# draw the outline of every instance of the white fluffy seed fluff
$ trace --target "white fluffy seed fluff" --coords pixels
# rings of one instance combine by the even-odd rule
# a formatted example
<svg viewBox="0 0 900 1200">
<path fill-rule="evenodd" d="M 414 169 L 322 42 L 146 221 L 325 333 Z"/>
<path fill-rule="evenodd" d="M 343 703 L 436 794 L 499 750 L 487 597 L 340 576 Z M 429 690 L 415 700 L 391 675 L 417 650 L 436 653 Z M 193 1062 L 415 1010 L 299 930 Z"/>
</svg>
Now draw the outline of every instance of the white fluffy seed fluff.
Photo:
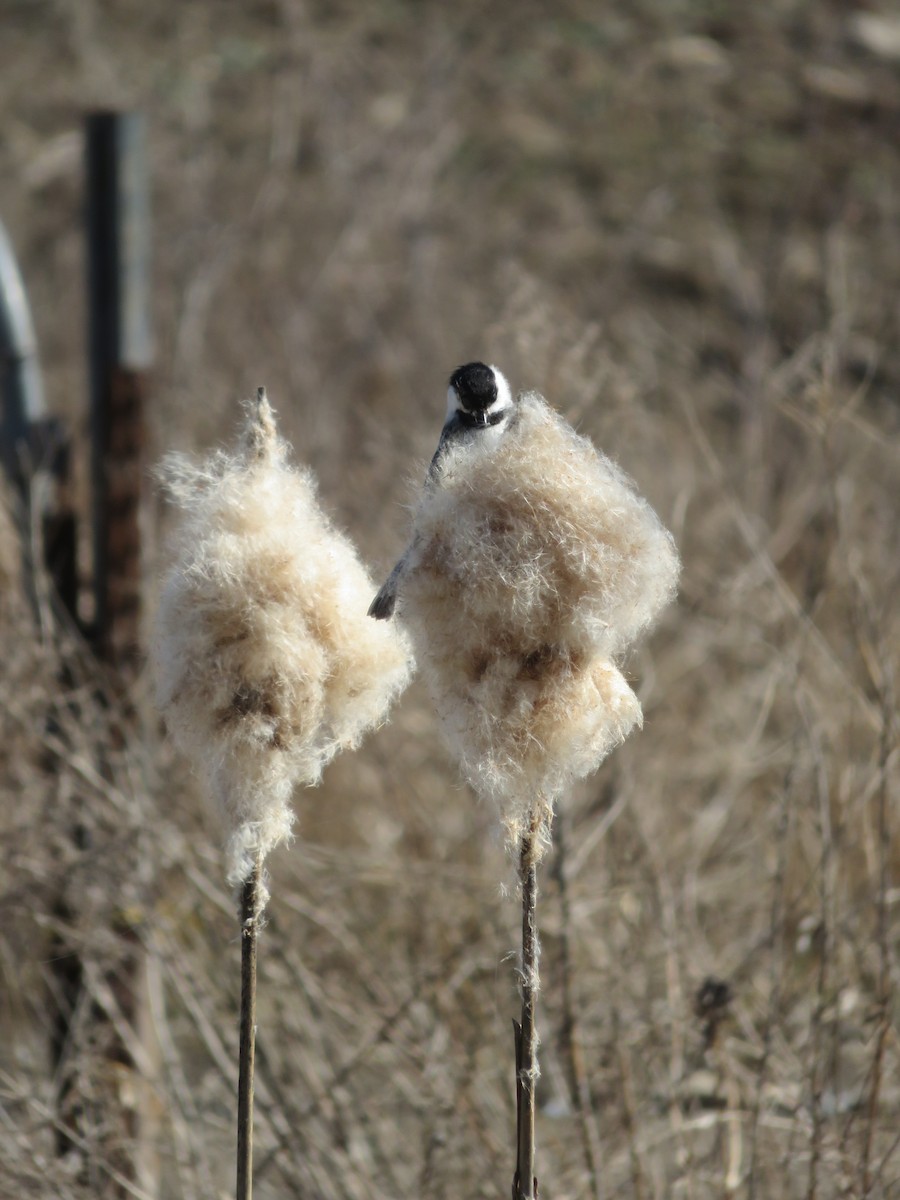
<svg viewBox="0 0 900 1200">
<path fill-rule="evenodd" d="M 490 446 L 471 439 L 447 451 L 414 516 L 413 540 L 399 594 L 400 609 L 452 748 L 475 791 L 497 801 L 510 838 L 516 842 L 537 810 L 548 816 L 557 797 L 572 781 L 591 773 L 641 720 L 641 705 L 615 663 L 673 597 L 680 567 L 672 538 L 623 472 L 553 411 L 537 393 L 522 395 L 506 432 Z"/>
<path fill-rule="evenodd" d="M 242 444 L 235 454 L 218 452 L 199 464 L 175 454 L 165 460 L 159 472 L 167 492 L 183 513 L 173 539 L 174 563 L 164 581 L 153 648 L 158 701 L 175 742 L 202 770 L 226 820 L 229 883 L 245 880 L 257 854 L 265 855 L 292 832 L 291 794 L 296 785 L 317 783 L 323 769 L 339 749 L 354 748 L 368 729 L 380 723 L 411 675 L 410 645 L 402 633 L 365 616 L 373 585 L 352 544 L 320 510 L 312 473 L 287 463 L 287 447 L 278 436 L 264 391 L 248 406 Z"/>
</svg>

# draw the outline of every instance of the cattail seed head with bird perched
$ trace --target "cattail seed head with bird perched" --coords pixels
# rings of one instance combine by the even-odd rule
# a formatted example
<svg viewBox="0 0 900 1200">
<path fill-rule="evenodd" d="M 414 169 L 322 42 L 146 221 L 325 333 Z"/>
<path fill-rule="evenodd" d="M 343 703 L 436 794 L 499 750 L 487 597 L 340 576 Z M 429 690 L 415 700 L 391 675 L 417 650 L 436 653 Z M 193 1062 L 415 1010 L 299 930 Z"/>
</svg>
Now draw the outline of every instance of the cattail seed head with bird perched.
<svg viewBox="0 0 900 1200">
<path fill-rule="evenodd" d="M 288 462 L 288 448 L 279 437 L 263 388 L 256 400 L 247 404 L 241 444 L 235 453 L 218 452 L 199 464 L 175 454 L 164 461 L 160 474 L 168 494 L 183 512 L 173 538 L 174 561 L 162 588 L 154 647 L 158 701 L 175 742 L 202 770 L 226 820 L 229 882 L 245 881 L 252 865 L 291 833 L 291 795 L 296 785 L 316 784 L 324 767 L 340 749 L 355 747 L 367 730 L 380 723 L 411 674 L 409 644 L 402 631 L 372 624 L 364 614 L 373 585 L 352 544 L 320 510 L 313 474 Z"/>
<path fill-rule="evenodd" d="M 621 470 L 554 412 L 536 392 L 513 399 L 504 377 L 494 368 L 477 362 L 458 369 L 450 379 L 450 411 L 414 518 L 411 544 L 369 610 L 373 616 L 389 616 L 395 605 L 410 634 L 444 729 L 465 774 L 478 793 L 496 800 L 512 842 L 518 841 L 537 804 L 543 808 L 545 833 L 554 801 L 573 780 L 589 775 L 641 720 L 640 704 L 618 667 L 619 659 L 674 596 L 679 567 L 673 540 Z"/>
</svg>

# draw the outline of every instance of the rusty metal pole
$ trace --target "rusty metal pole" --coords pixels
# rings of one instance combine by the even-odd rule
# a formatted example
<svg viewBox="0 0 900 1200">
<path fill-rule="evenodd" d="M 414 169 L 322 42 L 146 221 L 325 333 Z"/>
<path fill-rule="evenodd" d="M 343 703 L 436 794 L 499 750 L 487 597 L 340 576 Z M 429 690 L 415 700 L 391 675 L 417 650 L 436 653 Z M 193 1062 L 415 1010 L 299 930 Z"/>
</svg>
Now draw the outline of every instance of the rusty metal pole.
<svg viewBox="0 0 900 1200">
<path fill-rule="evenodd" d="M 86 224 L 88 265 L 93 574 L 94 618 L 91 636 L 97 656 L 110 666 L 124 685 L 116 703 L 113 731 L 123 745 L 133 733 L 135 715 L 127 692 L 141 659 L 141 501 L 143 486 L 144 416 L 152 357 L 149 196 L 145 120 L 140 113 L 95 112 L 86 118 Z M 135 1180 L 145 1192 L 156 1194 L 159 1180 L 158 1146 L 159 1130 L 152 1080 L 143 1072 L 157 1070 L 157 1050 L 149 1021 L 147 963 L 139 928 L 145 904 L 141 899 L 137 918 L 123 922 L 119 932 L 120 957 L 108 981 L 141 1047 L 141 1071 L 124 1043 L 111 1045 L 108 1056 L 131 1069 L 132 1099 L 114 1089 L 103 1098 L 112 1133 L 106 1155 L 116 1163 L 124 1180 Z M 116 1194 L 125 1195 L 129 1189 L 123 1182 Z M 118 1147 L 116 1125 L 123 1140 Z"/>
<path fill-rule="evenodd" d="M 92 512 L 96 648 L 100 657 L 128 675 L 134 669 L 140 649 L 140 506 L 144 433 L 143 411 L 152 356 L 150 285 L 150 236 L 144 117 L 137 113 L 98 112 L 88 116 L 86 128 L 87 210 L 92 468 Z"/>
</svg>

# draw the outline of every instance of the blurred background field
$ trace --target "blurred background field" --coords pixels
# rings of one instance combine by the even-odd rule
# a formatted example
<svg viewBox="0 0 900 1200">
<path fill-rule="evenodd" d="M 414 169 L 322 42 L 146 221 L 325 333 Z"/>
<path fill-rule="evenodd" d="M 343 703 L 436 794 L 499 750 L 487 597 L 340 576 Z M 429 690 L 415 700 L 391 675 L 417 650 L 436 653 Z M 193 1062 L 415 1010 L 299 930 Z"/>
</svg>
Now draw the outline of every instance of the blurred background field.
<svg viewBox="0 0 900 1200">
<path fill-rule="evenodd" d="M 544 1198 L 900 1197 L 900 1058 L 897 991 L 900 852 L 896 825 L 900 368 L 900 21 L 892 5 L 791 2 L 743 7 L 705 0 L 500 5 L 382 2 L 0 0 L 0 213 L 18 253 L 33 308 L 49 405 L 76 431 L 74 502 L 87 511 L 82 115 L 94 106 L 142 109 L 150 123 L 156 346 L 147 458 L 220 444 L 232 434 L 240 400 L 264 383 L 298 457 L 316 469 L 324 502 L 380 577 L 404 543 L 408 505 L 440 430 L 448 372 L 471 357 L 498 364 L 516 389 L 535 388 L 624 466 L 675 534 L 685 562 L 680 602 L 627 667 L 645 706 L 645 725 L 564 808 L 542 880 L 543 979 L 538 1171 Z M 128 724 L 108 698 L 116 687 L 64 623 L 35 621 L 21 594 L 16 523 L 5 511 L 0 529 L 0 1030 L 0 1196 L 227 1196 L 231 1190 L 239 944 L 214 824 L 192 775 L 165 742 L 142 671 Z M 516 1014 L 514 873 L 488 812 L 459 784 L 420 686 L 411 687 L 388 725 L 297 800 L 299 838 L 273 858 L 269 922 L 261 944 L 257 1195 L 349 1200 L 507 1196 L 514 1162 L 511 1018 Z M 167 517 L 148 473 L 143 517 L 148 630 Z M 77 986 L 60 990 L 67 962 L 79 963 Z"/>
</svg>

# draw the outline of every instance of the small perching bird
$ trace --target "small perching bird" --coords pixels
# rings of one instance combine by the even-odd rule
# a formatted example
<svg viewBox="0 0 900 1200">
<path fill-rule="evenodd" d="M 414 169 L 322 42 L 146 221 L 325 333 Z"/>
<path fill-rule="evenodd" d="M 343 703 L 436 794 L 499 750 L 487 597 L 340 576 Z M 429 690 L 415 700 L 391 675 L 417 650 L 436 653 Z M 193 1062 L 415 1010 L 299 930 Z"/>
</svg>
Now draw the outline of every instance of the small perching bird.
<svg viewBox="0 0 900 1200">
<path fill-rule="evenodd" d="M 426 477 L 426 488 L 435 480 L 444 453 L 448 448 L 476 442 L 483 449 L 498 441 L 514 411 L 514 400 L 507 381 L 498 369 L 476 362 L 459 367 L 451 376 L 448 383 L 446 420 Z M 411 557 L 414 544 L 396 565 L 369 607 L 369 615 L 380 621 L 393 616 L 397 598 L 397 592 Z"/>
<path fill-rule="evenodd" d="M 388 707 L 409 680 L 411 665 L 408 641 L 402 631 L 373 625 L 364 615 L 373 584 L 351 543 L 320 510 L 312 472 L 288 463 L 288 446 L 279 438 L 264 389 L 247 406 L 241 443 L 236 453 L 217 452 L 201 463 L 171 454 L 159 472 L 168 493 L 184 514 L 173 536 L 174 562 L 163 584 L 154 647 L 158 701 L 175 742 L 203 771 L 226 820 L 229 882 L 245 882 L 253 865 L 290 834 L 293 820 L 290 799 L 295 786 L 317 783 L 326 764 L 340 749 L 356 747 L 364 733 L 384 720 Z"/>
<path fill-rule="evenodd" d="M 621 470 L 531 391 L 514 399 L 504 376 L 496 368 L 470 362 L 450 376 L 448 416 L 414 517 L 411 544 L 369 609 L 379 619 L 397 610 L 408 630 L 445 731 L 465 774 L 478 793 L 496 800 L 513 844 L 540 807 L 542 832 L 546 834 L 554 802 L 572 781 L 590 774 L 641 720 L 641 708 L 616 662 L 674 595 L 679 566 L 673 540 Z"/>
</svg>

